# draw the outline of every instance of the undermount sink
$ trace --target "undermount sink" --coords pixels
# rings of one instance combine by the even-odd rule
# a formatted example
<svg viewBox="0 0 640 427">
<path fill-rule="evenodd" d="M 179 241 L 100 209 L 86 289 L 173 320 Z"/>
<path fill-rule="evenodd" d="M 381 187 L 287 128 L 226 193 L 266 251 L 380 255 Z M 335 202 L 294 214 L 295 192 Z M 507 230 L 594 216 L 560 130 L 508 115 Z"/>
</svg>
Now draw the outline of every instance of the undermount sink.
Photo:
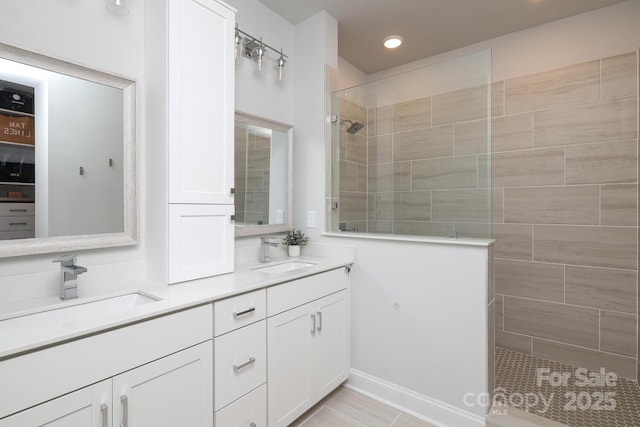
<svg viewBox="0 0 640 427">
<path fill-rule="evenodd" d="M 310 267 L 316 265 L 308 262 L 296 261 L 288 261 L 283 263 L 271 265 L 270 266 L 254 268 L 253 270 L 255 271 L 273 274 L 276 274 L 290 272 Z"/>
<path fill-rule="evenodd" d="M 67 322 L 71 319 L 80 319 L 97 314 L 116 311 L 118 312 L 153 302 L 157 301 L 160 299 L 138 292 L 96 300 L 84 302 L 80 299 L 72 300 L 67 304 L 63 303 L 59 305 L 53 306 L 43 311 L 18 316 L 1 321 L 0 323 L 8 322 L 49 323 Z"/>
</svg>

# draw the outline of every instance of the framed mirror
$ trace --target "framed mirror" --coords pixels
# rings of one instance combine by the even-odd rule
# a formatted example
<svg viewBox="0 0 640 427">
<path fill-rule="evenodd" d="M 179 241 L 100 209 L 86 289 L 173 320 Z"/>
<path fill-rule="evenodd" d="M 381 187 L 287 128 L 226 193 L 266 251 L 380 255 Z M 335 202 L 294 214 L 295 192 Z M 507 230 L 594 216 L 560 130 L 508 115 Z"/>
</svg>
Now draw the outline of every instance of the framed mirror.
<svg viewBox="0 0 640 427">
<path fill-rule="evenodd" d="M 136 82 L 123 78 L 0 43 L 0 257 L 130 245 L 136 244 L 138 239 L 138 224 L 136 158 Z"/>
<path fill-rule="evenodd" d="M 293 126 L 268 120 L 241 112 L 235 112 L 235 233 L 238 237 L 282 232 L 292 228 L 292 190 Z"/>
</svg>

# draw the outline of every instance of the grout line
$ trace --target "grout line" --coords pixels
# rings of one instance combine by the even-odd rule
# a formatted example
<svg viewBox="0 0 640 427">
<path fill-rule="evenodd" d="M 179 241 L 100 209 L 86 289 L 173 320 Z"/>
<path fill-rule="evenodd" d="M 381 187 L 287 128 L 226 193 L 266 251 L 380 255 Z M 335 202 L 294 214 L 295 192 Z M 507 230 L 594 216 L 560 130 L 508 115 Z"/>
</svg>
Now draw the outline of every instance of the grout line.
<svg viewBox="0 0 640 427">
<path fill-rule="evenodd" d="M 598 350 L 601 351 L 601 328 L 601 320 L 602 310 L 598 310 Z"/>
<path fill-rule="evenodd" d="M 327 406 L 323 407 L 339 415 L 363 427 L 367 427 L 367 426 L 359 421 L 354 419 L 343 413 L 329 406 Z"/>
<path fill-rule="evenodd" d="M 392 422 L 389 427 L 393 427 L 394 425 L 398 420 L 401 417 L 402 413 L 401 411 Z"/>
</svg>

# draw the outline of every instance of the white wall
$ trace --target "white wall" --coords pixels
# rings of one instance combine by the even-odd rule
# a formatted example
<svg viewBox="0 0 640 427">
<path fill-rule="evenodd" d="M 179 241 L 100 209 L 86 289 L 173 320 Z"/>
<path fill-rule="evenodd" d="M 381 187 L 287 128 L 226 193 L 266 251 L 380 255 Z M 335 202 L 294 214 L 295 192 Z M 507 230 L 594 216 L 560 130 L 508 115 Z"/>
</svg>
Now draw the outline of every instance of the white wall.
<svg viewBox="0 0 640 427">
<path fill-rule="evenodd" d="M 269 49 L 266 58 L 266 68 L 261 72 L 257 71 L 256 63 L 246 58 L 236 68 L 236 110 L 288 124 L 292 124 L 294 120 L 294 78 L 296 57 L 294 51 L 294 37 L 295 27 L 257 0 L 230 0 L 226 2 L 237 9 L 236 21 L 240 29 L 258 38 L 263 36 L 263 41 L 278 50 L 282 49 L 288 58 L 285 68 L 285 78 L 279 82 L 275 62 L 279 56 Z"/>
<path fill-rule="evenodd" d="M 5 18 L 0 30 L 0 38 L 2 42 L 133 79 L 141 82 L 144 78 L 144 5 L 142 1 L 126 1 L 131 13 L 127 16 L 117 16 L 107 11 L 103 1 L 87 0 L 65 1 L 22 0 L 2 2 L 2 13 Z M 59 266 L 51 263 L 56 254 L 43 255 L 4 259 L 0 260 L 0 304 L 35 295 L 55 295 L 59 290 Z M 140 244 L 132 247 L 85 251 L 79 252 L 79 264 L 89 267 L 89 272 L 79 277 L 80 286 L 111 288 L 113 283 L 144 278 L 146 273 L 145 224 L 141 223 Z M 144 159 L 139 163 L 140 189 L 140 218 L 144 217 L 146 189 L 144 179 Z M 143 114 L 139 114 L 138 152 L 141 159 L 145 157 Z M 138 84 L 138 113 L 144 111 L 144 95 Z"/>
</svg>

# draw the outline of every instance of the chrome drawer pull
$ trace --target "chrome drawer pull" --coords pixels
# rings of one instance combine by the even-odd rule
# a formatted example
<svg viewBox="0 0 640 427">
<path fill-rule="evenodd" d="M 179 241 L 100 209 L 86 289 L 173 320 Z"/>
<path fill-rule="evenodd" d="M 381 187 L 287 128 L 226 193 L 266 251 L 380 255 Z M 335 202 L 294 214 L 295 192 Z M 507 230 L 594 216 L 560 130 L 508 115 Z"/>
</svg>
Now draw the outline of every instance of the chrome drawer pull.
<svg viewBox="0 0 640 427">
<path fill-rule="evenodd" d="M 322 312 L 317 312 L 318 323 L 317 327 L 317 331 L 320 332 L 322 329 Z"/>
<path fill-rule="evenodd" d="M 120 427 L 128 427 L 128 399 L 126 395 L 121 395 L 120 399 L 122 406 L 122 421 L 120 425 Z"/>
<path fill-rule="evenodd" d="M 316 333 L 316 316 L 315 314 L 311 314 L 311 318 L 312 318 L 313 325 L 311 329 L 311 333 L 314 334 Z"/>
<path fill-rule="evenodd" d="M 108 406 L 104 403 L 100 405 L 100 410 L 102 417 L 102 427 L 108 427 Z"/>
<path fill-rule="evenodd" d="M 25 222 L 15 222 L 11 223 L 10 221 L 9 225 L 12 226 L 25 226 L 28 224 Z"/>
<path fill-rule="evenodd" d="M 247 309 L 239 312 L 234 312 L 233 314 L 234 318 L 237 318 L 245 315 L 252 314 L 256 309 L 255 307 L 251 307 Z"/>
<path fill-rule="evenodd" d="M 27 212 L 27 209 L 9 209 L 9 212 Z"/>
<path fill-rule="evenodd" d="M 251 356 L 247 361 L 243 363 L 238 365 L 234 365 L 233 368 L 236 372 L 246 367 L 255 363 L 256 361 L 255 357 Z"/>
</svg>

